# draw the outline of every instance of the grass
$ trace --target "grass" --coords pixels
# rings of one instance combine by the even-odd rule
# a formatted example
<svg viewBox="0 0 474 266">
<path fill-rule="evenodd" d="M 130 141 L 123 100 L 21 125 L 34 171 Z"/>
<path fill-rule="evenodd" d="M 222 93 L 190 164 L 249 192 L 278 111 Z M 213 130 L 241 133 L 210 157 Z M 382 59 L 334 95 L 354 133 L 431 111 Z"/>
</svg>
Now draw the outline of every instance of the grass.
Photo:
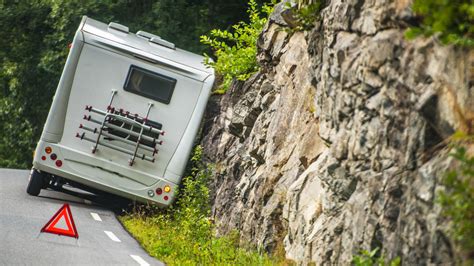
<svg viewBox="0 0 474 266">
<path fill-rule="evenodd" d="M 197 146 L 191 160 L 192 164 L 191 174 L 185 178 L 176 203 L 168 209 L 161 209 L 151 206 L 140 207 L 131 213 L 119 218 L 129 232 L 133 235 L 150 255 L 170 265 L 268 265 L 283 264 L 284 260 L 278 260 L 256 250 L 250 250 L 243 247 L 240 242 L 239 232 L 235 231 L 225 236 L 217 237 L 214 223 L 210 216 L 210 208 L 208 183 L 212 172 L 209 167 L 201 162 L 202 147 Z"/>
<path fill-rule="evenodd" d="M 265 255 L 261 255 L 255 251 L 249 251 L 239 247 L 238 240 L 238 234 L 234 233 L 223 237 L 217 237 L 210 235 L 207 240 L 203 240 L 196 237 L 182 229 L 180 221 L 174 221 L 168 217 L 164 216 L 148 217 L 141 217 L 131 215 L 120 218 L 129 231 L 140 243 L 150 255 L 164 262 L 168 265 L 274 265 L 274 261 Z"/>
</svg>

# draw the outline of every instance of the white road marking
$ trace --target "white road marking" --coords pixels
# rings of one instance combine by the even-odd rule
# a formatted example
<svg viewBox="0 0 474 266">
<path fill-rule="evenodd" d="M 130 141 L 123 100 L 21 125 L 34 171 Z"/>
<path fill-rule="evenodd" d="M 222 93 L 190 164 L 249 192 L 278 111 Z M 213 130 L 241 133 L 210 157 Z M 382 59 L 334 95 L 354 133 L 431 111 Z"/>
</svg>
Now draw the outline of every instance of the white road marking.
<svg viewBox="0 0 474 266">
<path fill-rule="evenodd" d="M 148 263 L 143 259 L 139 256 L 137 255 L 129 255 L 141 266 L 149 266 L 150 264 Z"/>
<path fill-rule="evenodd" d="M 90 212 L 92 213 L 90 213 L 94 220 L 98 221 L 102 221 L 101 217 L 96 213 Z"/>
<path fill-rule="evenodd" d="M 108 231 L 104 231 L 105 235 L 106 233 L 108 237 L 113 241 L 117 242 L 121 242 L 119 238 L 118 240 L 118 237 L 112 232 Z"/>
</svg>

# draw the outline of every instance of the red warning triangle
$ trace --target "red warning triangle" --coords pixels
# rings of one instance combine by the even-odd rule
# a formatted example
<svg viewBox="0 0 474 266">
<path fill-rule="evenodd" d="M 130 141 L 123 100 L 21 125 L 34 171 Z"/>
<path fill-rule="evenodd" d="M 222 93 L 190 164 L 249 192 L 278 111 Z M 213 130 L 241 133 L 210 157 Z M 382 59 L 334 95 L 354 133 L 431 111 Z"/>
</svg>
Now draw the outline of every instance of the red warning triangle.
<svg viewBox="0 0 474 266">
<path fill-rule="evenodd" d="M 45 225 L 41 230 L 41 232 L 50 233 L 61 235 L 78 238 L 78 234 L 75 225 L 69 205 L 66 203 L 61 207 Z M 60 222 L 63 218 L 67 229 L 57 227 L 59 220 Z"/>
</svg>

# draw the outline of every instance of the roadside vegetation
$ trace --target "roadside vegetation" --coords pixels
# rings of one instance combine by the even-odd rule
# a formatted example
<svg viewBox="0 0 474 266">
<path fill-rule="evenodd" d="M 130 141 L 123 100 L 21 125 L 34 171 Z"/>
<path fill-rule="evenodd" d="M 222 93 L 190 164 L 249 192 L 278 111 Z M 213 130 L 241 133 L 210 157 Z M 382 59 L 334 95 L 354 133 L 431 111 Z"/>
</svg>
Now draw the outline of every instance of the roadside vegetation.
<svg viewBox="0 0 474 266">
<path fill-rule="evenodd" d="M 437 198 L 442 207 L 442 214 L 451 221 L 450 229 L 450 233 L 458 247 L 460 255 L 465 260 L 470 260 L 471 264 L 474 260 L 474 169 L 474 155 L 472 150 L 470 154 L 466 147 L 472 147 L 474 144 L 474 136 L 461 133 L 456 133 L 453 138 L 454 142 L 454 150 L 451 156 L 455 159 L 457 164 L 455 168 L 448 172 L 442 180 L 445 190 L 438 193 Z"/>
<path fill-rule="evenodd" d="M 150 255 L 170 265 L 274 265 L 281 262 L 257 251 L 244 248 L 239 241 L 239 234 L 235 231 L 225 236 L 217 237 L 214 223 L 210 215 L 210 198 L 208 185 L 212 167 L 206 165 L 201 162 L 202 147 L 196 146 L 191 162 L 192 165 L 190 175 L 185 178 L 181 189 L 174 205 L 168 209 L 162 210 L 149 206 L 145 208 L 138 208 L 132 213 L 121 217 L 120 219 L 130 233 L 137 239 Z"/>
<path fill-rule="evenodd" d="M 315 22 L 321 19 L 321 15 L 320 14 L 326 3 L 326 0 L 299 0 L 295 2 L 286 2 L 285 7 L 286 10 L 281 14 L 289 25 L 289 28 L 284 29 L 288 32 L 291 33 L 299 31 L 306 31 L 311 29 L 315 26 Z"/>
<path fill-rule="evenodd" d="M 409 40 L 421 36 L 429 37 L 435 34 L 443 44 L 453 44 L 468 47 L 474 47 L 474 2 L 470 0 L 454 0 L 450 1 L 432 0 L 414 0 L 412 7 L 413 12 L 420 17 L 420 23 L 410 28 L 404 34 Z"/>
<path fill-rule="evenodd" d="M 273 11 L 273 3 L 269 5 L 265 4 L 260 8 L 255 0 L 249 0 L 247 12 L 249 16 L 249 23 L 241 21 L 231 26 L 231 30 L 212 29 L 209 35 L 202 35 L 200 38 L 201 43 L 209 46 L 213 51 L 216 58 L 215 63 L 206 53 L 206 64 L 214 69 L 223 79 L 216 92 L 222 94 L 229 88 L 233 79 L 244 81 L 259 70 L 259 66 L 256 59 L 257 53 L 257 40 L 265 25 L 271 12 Z"/>
<path fill-rule="evenodd" d="M 398 257 L 388 262 L 387 263 L 384 254 L 380 255 L 379 248 L 376 248 L 370 251 L 366 250 L 364 250 L 360 251 L 359 254 L 355 255 L 352 260 L 352 264 L 356 266 L 398 266 L 402 263 L 400 257 Z"/>
</svg>

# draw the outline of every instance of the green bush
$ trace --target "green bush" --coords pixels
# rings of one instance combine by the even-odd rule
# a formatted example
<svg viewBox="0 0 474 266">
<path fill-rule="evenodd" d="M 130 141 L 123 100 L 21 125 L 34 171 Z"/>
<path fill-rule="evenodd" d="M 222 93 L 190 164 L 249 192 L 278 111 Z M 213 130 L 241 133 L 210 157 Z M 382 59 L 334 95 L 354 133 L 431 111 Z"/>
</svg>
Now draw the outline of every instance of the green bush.
<svg viewBox="0 0 474 266">
<path fill-rule="evenodd" d="M 154 211 L 152 207 L 148 207 L 148 215 L 140 210 L 120 218 L 124 225 L 149 253 L 153 256 L 169 265 L 273 265 L 274 261 L 265 255 L 261 255 L 257 252 L 244 249 L 239 246 L 239 235 L 236 231 L 224 237 L 215 237 L 215 226 L 210 216 L 210 203 L 208 183 L 211 172 L 201 161 L 202 148 L 197 145 L 192 160 L 191 175 L 185 178 L 182 189 L 179 193 L 177 202 L 167 210 L 156 210 L 150 216 L 150 211 Z"/>
<path fill-rule="evenodd" d="M 468 252 L 474 250 L 474 156 L 469 156 L 464 147 L 457 147 L 452 155 L 459 163 L 459 167 L 447 173 L 443 180 L 446 190 L 438 193 L 438 200 L 443 208 L 443 214 L 451 220 L 452 224 L 450 228 L 452 236 L 462 249 Z"/>
<path fill-rule="evenodd" d="M 233 32 L 225 30 L 214 29 L 210 32 L 210 36 L 202 35 L 200 39 L 201 43 L 208 45 L 212 48 L 217 59 L 214 63 L 206 53 L 206 58 L 205 63 L 209 66 L 214 67 L 217 73 L 223 77 L 223 81 L 219 88 L 218 92 L 222 93 L 226 91 L 234 78 L 242 81 L 247 79 L 259 70 L 259 66 L 256 59 L 257 51 L 257 40 L 263 28 L 267 21 L 267 17 L 271 13 L 273 9 L 272 5 L 265 4 L 259 9 L 255 0 L 249 0 L 249 7 L 247 11 L 249 15 L 249 23 L 243 22 L 242 21 L 232 26 Z"/>
<path fill-rule="evenodd" d="M 405 35 L 409 40 L 421 35 L 426 37 L 436 34 L 445 45 L 450 43 L 463 46 L 474 47 L 474 2 L 471 0 L 453 0 L 449 1 L 445 0 L 414 0 L 413 7 L 412 5 L 413 12 L 421 18 L 421 24 L 418 26 L 410 28 L 405 33 Z"/>
<path fill-rule="evenodd" d="M 320 20 L 320 13 L 324 5 L 324 0 L 306 1 L 302 1 L 300 0 L 294 8 L 291 1 L 286 3 L 286 8 L 292 9 L 292 11 L 296 26 L 289 32 L 310 30 L 314 25 L 315 21 Z"/>
<path fill-rule="evenodd" d="M 375 249 L 371 251 L 365 250 L 360 251 L 359 255 L 356 255 L 353 257 L 352 264 L 356 266 L 387 266 L 385 265 L 392 266 L 396 266 L 400 265 L 400 258 L 398 257 L 392 260 L 387 264 L 383 255 L 381 256 L 377 256 L 379 249 L 380 248 L 375 248 Z"/>
</svg>

